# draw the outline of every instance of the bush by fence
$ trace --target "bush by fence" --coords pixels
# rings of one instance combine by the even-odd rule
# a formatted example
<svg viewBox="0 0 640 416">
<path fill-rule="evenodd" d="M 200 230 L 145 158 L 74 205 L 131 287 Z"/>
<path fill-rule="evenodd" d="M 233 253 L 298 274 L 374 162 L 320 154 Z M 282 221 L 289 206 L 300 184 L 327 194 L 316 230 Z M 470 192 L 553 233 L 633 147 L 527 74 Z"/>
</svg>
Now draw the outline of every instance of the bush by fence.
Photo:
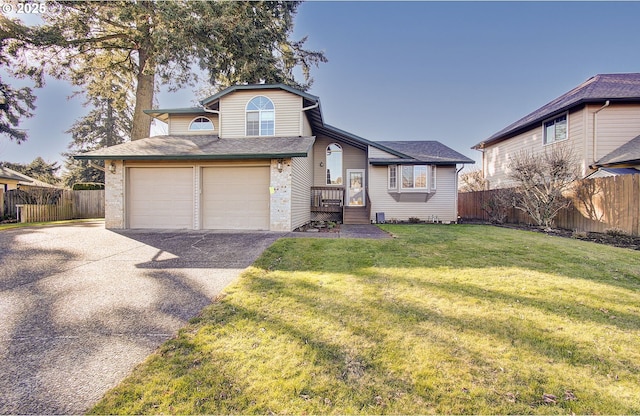
<svg viewBox="0 0 640 416">
<path fill-rule="evenodd" d="M 77 191 L 48 188 L 27 191 L 21 190 L 11 190 L 0 194 L 0 218 L 18 218 L 18 214 L 22 222 L 49 221 L 84 218 L 104 218 L 104 190 L 87 190 Z"/>
<path fill-rule="evenodd" d="M 568 208 L 561 210 L 555 220 L 555 227 L 572 230 L 591 232 L 604 232 L 611 229 L 617 229 L 631 235 L 640 235 L 640 174 L 634 174 L 582 180 L 577 182 L 570 193 L 566 195 L 573 202 Z M 458 193 L 458 214 L 462 220 L 471 220 L 494 221 L 490 208 L 493 201 L 497 199 L 500 190 Z M 504 222 L 529 224 L 533 223 L 527 214 L 513 207 L 505 207 L 505 215 Z"/>
</svg>

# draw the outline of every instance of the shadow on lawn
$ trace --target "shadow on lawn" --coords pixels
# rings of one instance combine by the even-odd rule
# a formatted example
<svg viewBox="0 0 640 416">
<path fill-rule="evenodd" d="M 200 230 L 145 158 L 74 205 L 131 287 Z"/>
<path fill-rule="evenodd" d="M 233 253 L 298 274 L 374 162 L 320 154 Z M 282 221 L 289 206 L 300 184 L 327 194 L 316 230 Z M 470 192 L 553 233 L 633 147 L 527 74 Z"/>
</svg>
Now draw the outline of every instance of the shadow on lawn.
<svg viewBox="0 0 640 416">
<path fill-rule="evenodd" d="M 421 305 L 389 299 L 362 299 L 325 286 L 314 285 L 289 275 L 280 279 L 253 272 L 242 277 L 239 297 L 232 294 L 213 305 L 192 323 L 196 328 L 201 324 L 209 326 L 212 337 L 206 353 L 200 353 L 205 360 L 212 354 L 219 385 L 208 383 L 212 391 L 206 394 L 215 399 L 202 408 L 193 407 L 189 411 L 254 413 L 281 412 L 349 412 L 355 410 L 366 413 L 399 412 L 435 412 L 478 413 L 489 411 L 500 413 L 529 413 L 533 407 L 546 406 L 541 397 L 550 385 L 561 385 L 570 390 L 574 384 L 588 381 L 596 374 L 604 379 L 611 372 L 630 370 L 637 373 L 637 368 L 623 368 L 629 364 L 597 356 L 572 339 L 558 335 L 550 336 L 545 329 L 532 324 L 526 326 L 511 318 L 492 322 L 480 317 L 447 314 Z M 269 395 L 272 400 L 282 403 L 283 408 L 272 408 L 257 398 L 251 404 L 246 396 L 261 383 L 284 376 L 279 363 L 259 351 L 263 342 L 285 346 L 294 343 L 307 352 L 301 357 L 292 357 L 320 369 L 323 373 L 302 380 L 295 391 L 272 391 Z M 511 370 L 496 376 L 496 358 L 472 343 L 460 341 L 456 334 L 471 334 L 479 339 L 491 338 L 507 348 L 523 348 L 538 359 L 528 365 L 529 374 L 518 374 Z M 597 398 L 598 406 L 611 412 L 637 413 L 640 408 L 606 392 Z M 161 354 L 166 357 L 183 357 L 188 364 L 199 345 L 179 339 L 168 343 Z M 238 372 L 238 356 L 226 354 L 225 342 L 235 343 L 239 339 L 254 346 L 241 354 L 243 364 Z M 559 401 L 557 406 L 577 413 L 599 413 L 599 407 L 589 407 L 580 401 Z M 415 341 L 424 349 L 432 348 L 443 361 L 431 362 L 414 355 Z M 185 365 L 165 367 L 168 379 L 184 378 Z M 486 391 L 470 400 L 461 389 L 468 385 L 480 386 Z M 271 301 L 292 306 L 293 314 L 269 308 Z M 523 392 L 517 403 L 510 402 L 506 393 L 519 390 Z M 460 369 L 465 376 L 446 373 L 442 365 Z M 562 374 L 563 363 L 576 369 L 572 375 Z M 272 365 L 269 371 L 254 371 L 257 365 Z M 594 392 L 579 390 L 575 394 L 589 395 Z M 177 391 L 176 396 L 184 397 L 185 392 Z M 227 328 L 224 336 L 217 328 Z M 233 344 L 240 352 L 242 345 Z M 440 401 L 449 407 L 439 407 Z M 245 373 L 252 374 L 250 382 Z M 395 349 L 389 357 L 389 348 Z M 121 390 L 119 396 L 127 397 Z"/>
</svg>

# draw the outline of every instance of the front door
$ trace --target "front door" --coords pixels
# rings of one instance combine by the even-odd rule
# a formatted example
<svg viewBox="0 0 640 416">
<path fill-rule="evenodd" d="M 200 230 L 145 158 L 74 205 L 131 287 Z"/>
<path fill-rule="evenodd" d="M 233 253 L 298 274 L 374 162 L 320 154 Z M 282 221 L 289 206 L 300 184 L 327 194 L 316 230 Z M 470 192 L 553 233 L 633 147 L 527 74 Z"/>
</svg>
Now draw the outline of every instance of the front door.
<svg viewBox="0 0 640 416">
<path fill-rule="evenodd" d="M 347 206 L 365 206 L 365 196 L 364 177 L 365 171 L 362 169 L 347 169 Z"/>
</svg>

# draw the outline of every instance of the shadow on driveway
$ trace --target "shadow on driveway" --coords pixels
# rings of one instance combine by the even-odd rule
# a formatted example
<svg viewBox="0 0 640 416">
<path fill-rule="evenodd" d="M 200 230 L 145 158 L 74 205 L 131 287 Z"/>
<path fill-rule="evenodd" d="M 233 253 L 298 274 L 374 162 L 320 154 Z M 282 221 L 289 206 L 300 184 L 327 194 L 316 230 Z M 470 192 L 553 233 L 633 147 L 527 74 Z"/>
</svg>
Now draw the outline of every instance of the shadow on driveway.
<svg viewBox="0 0 640 416">
<path fill-rule="evenodd" d="M 283 235 L 275 233 L 254 233 L 105 231 L 103 220 L 58 226 L 17 228 L 0 232 L 0 372 L 0 414 L 82 414 L 109 389 L 114 386 L 163 342 L 171 337 L 258 257 L 264 249 Z"/>
</svg>

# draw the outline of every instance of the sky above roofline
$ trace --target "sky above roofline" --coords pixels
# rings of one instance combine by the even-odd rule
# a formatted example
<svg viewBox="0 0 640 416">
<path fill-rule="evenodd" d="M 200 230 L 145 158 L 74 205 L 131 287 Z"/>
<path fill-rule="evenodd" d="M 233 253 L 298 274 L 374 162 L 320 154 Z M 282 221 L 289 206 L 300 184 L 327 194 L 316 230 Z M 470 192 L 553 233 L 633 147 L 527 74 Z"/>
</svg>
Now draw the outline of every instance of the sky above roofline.
<svg viewBox="0 0 640 416">
<path fill-rule="evenodd" d="M 471 147 L 597 74 L 639 72 L 640 55 L 635 53 L 640 35 L 640 2 L 304 2 L 299 8 L 293 38 L 299 39 L 308 34 L 307 49 L 324 50 L 330 62 L 312 69 L 313 85 L 307 92 L 321 99 L 324 122 L 370 141 L 435 140 L 478 162 L 482 155 Z M 71 137 L 64 133 L 76 119 L 86 113 L 80 97 L 66 100 L 73 90 L 64 82 L 49 79 L 46 88 L 34 91 L 38 97 L 36 115 L 21 126 L 29 131 L 30 139 L 21 146 L 0 138 L 0 160 L 27 163 L 41 155 L 47 161 L 61 160 Z M 163 89 L 158 97 L 158 108 L 192 107 L 201 99 L 188 89 L 172 94 Z M 153 134 L 166 132 L 159 128 Z"/>
</svg>

